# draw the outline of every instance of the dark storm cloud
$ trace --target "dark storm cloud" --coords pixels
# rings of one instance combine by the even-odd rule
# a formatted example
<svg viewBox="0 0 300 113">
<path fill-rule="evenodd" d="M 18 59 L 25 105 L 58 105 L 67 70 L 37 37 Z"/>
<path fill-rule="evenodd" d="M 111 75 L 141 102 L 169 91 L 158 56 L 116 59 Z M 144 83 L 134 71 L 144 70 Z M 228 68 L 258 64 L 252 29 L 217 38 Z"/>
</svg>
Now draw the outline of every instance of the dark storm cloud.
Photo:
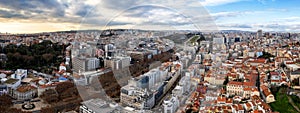
<svg viewBox="0 0 300 113">
<path fill-rule="evenodd" d="M 86 16 L 93 7 L 88 5 L 81 5 L 75 13 L 77 15 L 82 17 Z M 92 15 L 87 15 L 90 16 Z M 94 14 L 94 13 L 93 12 L 93 14 Z"/>
<path fill-rule="evenodd" d="M 130 8 L 136 5 L 138 1 L 139 0 L 103 0 L 101 1 L 103 5 L 103 6 L 110 9 L 123 10 Z"/>
<path fill-rule="evenodd" d="M 0 10 L 0 17 L 3 18 L 18 18 L 25 19 L 29 18 L 28 15 L 26 15 L 20 14 L 14 11 L 12 11 Z"/>
<path fill-rule="evenodd" d="M 47 14 L 48 15 L 56 17 L 63 17 L 65 14 L 65 5 L 61 4 L 55 0 L 14 0 L 8 1 L 4 0 L 0 0 L 0 6 L 6 8 L 11 9 L 9 10 L 19 11 L 23 11 L 31 13 Z"/>
<path fill-rule="evenodd" d="M 82 17 L 85 17 L 88 12 L 94 7 L 92 6 L 84 3 L 84 1 L 76 0 L 69 2 L 65 1 L 59 2 L 56 0 L 14 0 L 8 1 L 4 0 L 0 0 L 0 7 L 3 8 L 0 12 L 0 18 L 19 19 L 28 19 L 36 21 L 41 21 L 41 22 L 45 21 L 50 22 L 62 22 L 79 23 L 82 19 Z M 89 16 L 88 18 L 97 16 L 101 16 L 97 13 L 93 13 L 88 15 Z"/>
</svg>

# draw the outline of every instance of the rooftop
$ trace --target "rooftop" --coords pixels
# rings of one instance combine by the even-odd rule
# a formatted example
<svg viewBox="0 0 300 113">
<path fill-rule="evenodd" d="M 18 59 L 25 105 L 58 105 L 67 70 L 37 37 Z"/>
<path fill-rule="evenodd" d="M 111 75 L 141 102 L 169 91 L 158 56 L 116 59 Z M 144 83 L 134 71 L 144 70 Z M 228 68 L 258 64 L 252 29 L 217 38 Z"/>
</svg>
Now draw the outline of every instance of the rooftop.
<svg viewBox="0 0 300 113">
<path fill-rule="evenodd" d="M 93 99 L 82 102 L 83 105 L 87 107 L 93 111 L 97 113 L 107 113 L 111 112 L 117 108 L 115 108 L 110 106 L 109 103 L 99 98 L 95 98 L 97 99 Z"/>
<path fill-rule="evenodd" d="M 291 71 L 291 75 L 293 75 L 300 74 L 300 69 L 297 70 L 292 72 Z"/>
<path fill-rule="evenodd" d="M 7 84 L 15 84 L 18 80 L 19 79 L 15 79 L 11 78 L 6 81 L 4 82 Z"/>
<path fill-rule="evenodd" d="M 17 88 L 18 93 L 19 92 L 23 92 L 22 93 L 32 90 L 36 89 L 36 88 L 30 85 L 24 85 Z"/>
<path fill-rule="evenodd" d="M 235 81 L 231 81 L 227 84 L 230 85 L 244 85 L 242 84 L 244 83 Z"/>
</svg>

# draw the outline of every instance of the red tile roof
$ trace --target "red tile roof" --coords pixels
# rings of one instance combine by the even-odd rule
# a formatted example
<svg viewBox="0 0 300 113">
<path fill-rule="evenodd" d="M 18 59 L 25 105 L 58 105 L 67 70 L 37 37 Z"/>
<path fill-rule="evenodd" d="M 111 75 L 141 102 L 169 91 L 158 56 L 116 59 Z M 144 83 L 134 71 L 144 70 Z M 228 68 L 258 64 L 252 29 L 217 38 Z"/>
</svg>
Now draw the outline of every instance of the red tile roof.
<svg viewBox="0 0 300 113">
<path fill-rule="evenodd" d="M 270 72 L 271 77 L 273 75 L 279 75 L 279 73 L 277 72 Z"/>
<path fill-rule="evenodd" d="M 238 110 L 244 110 L 242 105 L 240 104 L 238 104 Z"/>
<path fill-rule="evenodd" d="M 217 99 L 218 102 L 226 102 L 226 97 L 218 96 Z"/>
<path fill-rule="evenodd" d="M 253 82 L 245 82 L 242 84 L 246 87 L 250 87 L 255 86 L 255 83 Z"/>
<path fill-rule="evenodd" d="M 244 91 L 252 91 L 252 88 L 244 88 Z"/>
<path fill-rule="evenodd" d="M 231 81 L 227 84 L 230 85 L 244 85 L 242 84 L 244 83 L 235 81 Z"/>
</svg>

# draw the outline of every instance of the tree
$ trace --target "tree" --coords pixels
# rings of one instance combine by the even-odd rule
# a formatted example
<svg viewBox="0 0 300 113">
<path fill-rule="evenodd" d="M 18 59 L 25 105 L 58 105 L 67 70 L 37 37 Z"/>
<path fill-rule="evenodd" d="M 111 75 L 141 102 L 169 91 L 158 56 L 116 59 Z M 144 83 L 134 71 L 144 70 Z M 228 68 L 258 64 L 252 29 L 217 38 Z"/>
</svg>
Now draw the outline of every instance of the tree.
<svg viewBox="0 0 300 113">
<path fill-rule="evenodd" d="M 0 110 L 1 108 L 0 112 L 3 113 L 1 112 L 6 113 L 12 113 L 14 112 L 10 112 L 10 107 L 11 107 L 13 103 L 12 102 L 12 98 L 8 95 L 1 95 L 0 98 Z"/>
<path fill-rule="evenodd" d="M 47 53 L 49 54 L 43 54 L 42 57 L 46 62 L 47 63 L 49 63 L 53 58 L 53 54 Z"/>
<path fill-rule="evenodd" d="M 41 113 L 55 113 L 55 112 L 54 108 L 52 108 L 48 106 L 46 107 L 41 108 Z"/>
<path fill-rule="evenodd" d="M 206 40 L 204 36 L 202 35 L 200 35 L 200 38 L 196 41 L 200 43 L 201 41 L 205 41 Z"/>
<path fill-rule="evenodd" d="M 229 81 L 228 75 L 227 77 L 226 75 L 225 82 L 224 80 L 223 85 L 227 85 L 227 84 Z"/>
<path fill-rule="evenodd" d="M 292 80 L 292 85 L 294 86 L 298 86 L 299 84 L 299 78 L 295 78 L 297 79 Z"/>
<path fill-rule="evenodd" d="M 279 90 L 277 86 L 273 85 L 271 85 L 271 89 L 270 87 L 272 94 L 274 94 L 275 95 L 278 91 Z"/>
<path fill-rule="evenodd" d="M 12 101 L 11 97 L 7 95 L 1 95 L 0 98 L 0 106 L 7 107 L 9 107 L 13 104 Z"/>
<path fill-rule="evenodd" d="M 55 89 L 56 90 L 58 94 L 60 94 L 70 88 L 75 87 L 75 85 L 73 83 L 69 82 L 63 82 L 59 84 L 58 84 Z"/>
<path fill-rule="evenodd" d="M 7 113 L 30 113 L 32 112 L 23 111 L 20 109 L 14 108 L 10 108 Z"/>
<path fill-rule="evenodd" d="M 24 45 L 17 46 L 12 44 L 7 45 L 3 50 L 4 54 L 6 54 L 8 59 L 6 62 L 3 62 L 6 69 L 15 69 L 22 68 L 33 69 L 39 71 L 46 68 L 48 69 L 49 67 L 54 65 L 57 66 L 64 60 L 63 58 L 65 48 L 68 46 L 64 45 L 61 45 L 57 43 L 53 43 L 50 41 L 45 40 L 41 43 L 28 46 Z M 46 72 L 52 72 L 52 70 L 48 71 Z M 19 63 L 22 62 L 24 63 Z"/>
<path fill-rule="evenodd" d="M 280 66 L 282 68 L 286 68 L 287 66 L 283 63 L 281 63 Z"/>
<path fill-rule="evenodd" d="M 262 55 L 257 58 L 261 58 L 270 59 L 270 57 L 275 57 L 275 56 L 267 52 L 263 51 L 263 55 Z"/>
</svg>

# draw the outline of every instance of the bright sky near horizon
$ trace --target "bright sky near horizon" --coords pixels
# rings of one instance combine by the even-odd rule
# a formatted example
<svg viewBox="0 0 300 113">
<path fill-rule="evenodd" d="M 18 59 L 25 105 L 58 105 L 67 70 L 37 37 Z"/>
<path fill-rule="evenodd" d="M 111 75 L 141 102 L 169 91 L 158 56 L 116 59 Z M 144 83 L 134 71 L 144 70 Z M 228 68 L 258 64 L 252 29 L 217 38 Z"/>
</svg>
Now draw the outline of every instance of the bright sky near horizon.
<svg viewBox="0 0 300 113">
<path fill-rule="evenodd" d="M 194 30 L 194 25 L 207 28 L 207 26 L 216 25 L 218 30 L 233 30 L 256 31 L 259 29 L 266 31 L 293 32 L 300 32 L 300 16 L 299 9 L 300 0 L 183 0 L 153 0 L 145 2 L 145 0 L 84 0 L 86 1 L 78 0 L 25 0 L 14 0 L 10 1 L 6 0 L 0 0 L 0 33 L 30 33 L 56 31 L 67 30 L 117 28 L 124 28 L 151 29 L 158 30 L 171 29 Z M 206 19 L 205 18 L 209 15 L 212 20 Z M 203 23 L 213 23 L 208 25 L 200 24 Z"/>
</svg>

